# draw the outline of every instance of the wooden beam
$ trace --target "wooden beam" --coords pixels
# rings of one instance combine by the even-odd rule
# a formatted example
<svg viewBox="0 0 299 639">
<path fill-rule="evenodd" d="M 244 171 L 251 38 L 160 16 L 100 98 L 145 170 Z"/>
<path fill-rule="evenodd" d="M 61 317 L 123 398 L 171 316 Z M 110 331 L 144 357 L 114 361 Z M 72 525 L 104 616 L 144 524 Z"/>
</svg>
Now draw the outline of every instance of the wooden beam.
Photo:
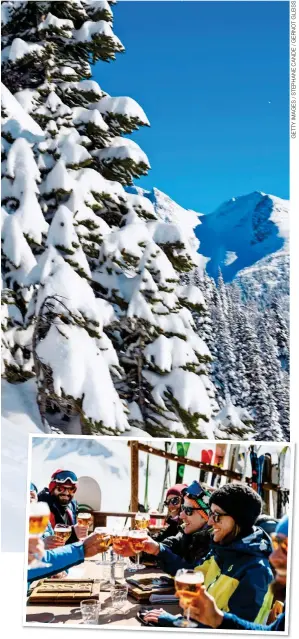
<svg viewBox="0 0 299 639">
<path fill-rule="evenodd" d="M 172 453 L 167 452 L 161 449 L 157 449 L 150 445 L 144 444 L 138 441 L 134 444 L 137 444 L 138 450 L 164 458 L 182 464 L 216 474 L 240 481 L 242 480 L 242 474 L 226 469 L 221 468 L 217 466 L 206 464 L 200 461 L 194 460 L 187 457 L 182 457 Z M 277 490 L 278 486 L 269 482 L 262 485 L 265 490 Z M 247 476 L 244 480 L 248 483 L 252 480 Z M 130 447 L 133 442 L 131 441 L 127 443 Z"/>
<path fill-rule="evenodd" d="M 130 440 L 129 444 L 131 451 L 131 495 L 130 510 L 136 512 L 138 511 L 139 497 L 139 454 L 138 441 L 134 441 Z"/>
</svg>

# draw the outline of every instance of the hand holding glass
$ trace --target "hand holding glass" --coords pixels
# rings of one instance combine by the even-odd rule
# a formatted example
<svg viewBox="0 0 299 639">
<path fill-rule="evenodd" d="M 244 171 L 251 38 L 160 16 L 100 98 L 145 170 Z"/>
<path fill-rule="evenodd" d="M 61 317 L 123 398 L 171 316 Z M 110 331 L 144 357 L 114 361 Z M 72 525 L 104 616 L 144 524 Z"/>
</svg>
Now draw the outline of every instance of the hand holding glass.
<svg viewBox="0 0 299 639">
<path fill-rule="evenodd" d="M 30 502 L 29 519 L 29 534 L 31 538 L 39 538 L 45 531 L 49 522 L 50 512 L 49 506 L 44 502 Z M 51 565 L 41 561 L 37 556 L 30 564 L 30 568 L 47 567 Z"/>
<path fill-rule="evenodd" d="M 192 601 L 198 594 L 198 587 L 204 583 L 204 576 L 202 572 L 192 570 L 182 569 L 177 571 L 175 578 L 175 585 L 176 593 L 180 598 L 183 603 L 185 603 L 186 611 L 186 616 L 174 622 L 175 626 L 184 628 L 193 627 L 197 627 L 198 624 L 190 620 L 190 608 Z"/>
<path fill-rule="evenodd" d="M 66 542 L 70 537 L 72 532 L 72 529 L 70 525 L 62 524 L 56 524 L 54 529 L 54 533 L 55 537 L 63 542 L 64 546 Z"/>
</svg>

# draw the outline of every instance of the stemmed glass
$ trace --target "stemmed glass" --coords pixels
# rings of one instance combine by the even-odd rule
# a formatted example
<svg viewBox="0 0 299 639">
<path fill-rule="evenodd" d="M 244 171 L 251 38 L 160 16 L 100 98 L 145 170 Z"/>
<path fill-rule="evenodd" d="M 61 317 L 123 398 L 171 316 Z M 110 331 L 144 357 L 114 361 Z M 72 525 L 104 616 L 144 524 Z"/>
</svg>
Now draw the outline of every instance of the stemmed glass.
<svg viewBox="0 0 299 639">
<path fill-rule="evenodd" d="M 186 615 L 173 622 L 175 626 L 183 628 L 194 628 L 198 626 L 198 624 L 190 619 L 190 608 L 192 601 L 198 594 L 198 586 L 204 583 L 204 575 L 201 571 L 197 571 L 185 569 L 179 569 L 175 576 L 175 585 L 176 593 L 179 594 L 180 598 L 186 601 L 187 608 Z"/>
<path fill-rule="evenodd" d="M 117 529 L 113 531 L 113 550 L 117 557 L 118 556 L 123 557 L 122 552 L 128 547 L 129 539 L 129 530 L 125 528 L 121 529 Z M 126 569 L 130 571 L 135 570 L 135 563 L 131 562 L 129 557 L 126 557 Z"/>
<path fill-rule="evenodd" d="M 146 529 L 136 529 L 138 530 L 133 530 L 129 532 L 129 541 L 133 549 L 136 554 L 136 562 L 134 566 L 134 570 L 137 571 L 146 568 L 146 566 L 140 563 L 140 554 L 143 548 L 144 541 L 148 538 L 148 534 Z"/>
<path fill-rule="evenodd" d="M 54 530 L 54 534 L 56 538 L 63 540 L 64 544 L 65 544 L 68 539 L 70 538 L 72 531 L 72 529 L 70 525 L 62 524 L 56 524 Z"/>
<path fill-rule="evenodd" d="M 48 504 L 44 502 L 30 502 L 29 519 L 29 538 L 39 538 L 45 531 L 49 522 L 50 510 Z M 46 567 L 50 567 L 52 564 L 40 560 L 37 556 L 30 564 L 30 568 Z"/>
<path fill-rule="evenodd" d="M 103 552 L 103 560 L 105 561 L 107 558 L 107 551 L 111 545 L 113 541 L 113 534 L 111 529 L 107 527 L 97 527 L 93 530 L 99 536 L 99 540 L 101 548 Z"/>
</svg>

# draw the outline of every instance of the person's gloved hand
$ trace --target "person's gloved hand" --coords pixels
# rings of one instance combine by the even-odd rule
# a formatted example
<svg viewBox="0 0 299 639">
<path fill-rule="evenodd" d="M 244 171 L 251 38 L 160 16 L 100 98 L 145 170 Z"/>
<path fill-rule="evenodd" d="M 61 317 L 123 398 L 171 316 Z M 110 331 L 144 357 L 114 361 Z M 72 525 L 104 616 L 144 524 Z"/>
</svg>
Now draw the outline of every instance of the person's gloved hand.
<svg viewBox="0 0 299 639">
<path fill-rule="evenodd" d="M 86 538 L 88 534 L 89 526 L 85 526 L 79 525 L 78 523 L 74 525 L 73 528 L 78 539 L 79 540 L 84 539 Z"/>
<path fill-rule="evenodd" d="M 35 559 L 39 559 L 39 560 L 43 558 L 45 551 L 44 540 L 39 537 L 29 537 L 28 546 L 28 564 L 30 565 L 31 562 Z"/>
<path fill-rule="evenodd" d="M 63 539 L 58 537 L 54 535 L 50 535 L 50 536 L 45 537 L 43 541 L 46 549 L 54 549 L 65 545 L 63 544 L 65 543 Z"/>
</svg>

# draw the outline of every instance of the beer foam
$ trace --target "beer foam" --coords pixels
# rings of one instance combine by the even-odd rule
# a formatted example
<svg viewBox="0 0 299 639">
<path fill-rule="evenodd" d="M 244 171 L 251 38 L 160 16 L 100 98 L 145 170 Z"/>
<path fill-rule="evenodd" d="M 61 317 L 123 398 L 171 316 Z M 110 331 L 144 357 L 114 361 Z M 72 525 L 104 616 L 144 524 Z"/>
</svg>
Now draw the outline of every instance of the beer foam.
<svg viewBox="0 0 299 639">
<path fill-rule="evenodd" d="M 202 572 L 198 571 L 194 573 L 183 573 L 175 577 L 176 580 L 185 584 L 200 584 L 204 583 L 204 576 Z"/>
<path fill-rule="evenodd" d="M 48 504 L 45 502 L 32 502 L 30 505 L 29 515 L 32 517 L 37 517 L 42 516 L 49 515 L 50 511 Z"/>
</svg>

